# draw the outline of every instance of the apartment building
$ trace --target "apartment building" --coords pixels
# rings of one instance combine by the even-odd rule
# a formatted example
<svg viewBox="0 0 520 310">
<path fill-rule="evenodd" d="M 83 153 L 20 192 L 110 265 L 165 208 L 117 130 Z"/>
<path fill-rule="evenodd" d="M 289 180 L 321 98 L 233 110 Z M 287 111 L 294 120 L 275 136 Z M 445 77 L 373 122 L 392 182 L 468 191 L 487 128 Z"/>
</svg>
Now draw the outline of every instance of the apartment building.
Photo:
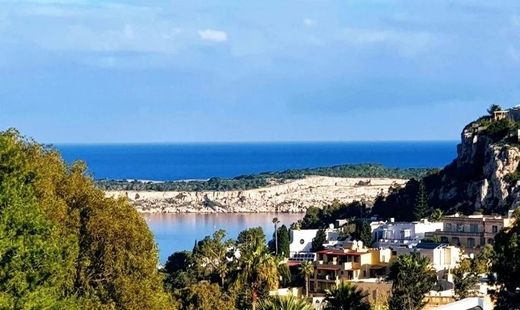
<svg viewBox="0 0 520 310">
<path fill-rule="evenodd" d="M 426 237 L 435 237 L 439 238 L 441 243 L 448 243 L 452 245 L 458 246 L 463 248 L 467 254 L 479 252 L 481 248 L 487 244 L 493 244 L 495 235 L 503 228 L 511 226 L 515 220 L 511 217 L 482 215 L 462 216 L 457 214 L 450 216 L 443 217 L 443 229 L 430 233 L 426 233 Z"/>
<path fill-rule="evenodd" d="M 317 260 L 315 263 L 315 272 L 311 289 L 315 292 L 319 293 L 331 288 L 343 281 L 359 281 L 365 279 L 371 279 L 385 277 L 392 254 L 391 249 L 369 249 L 363 246 L 362 242 L 353 242 L 350 248 L 344 249 L 327 249 L 317 252 Z"/>
</svg>

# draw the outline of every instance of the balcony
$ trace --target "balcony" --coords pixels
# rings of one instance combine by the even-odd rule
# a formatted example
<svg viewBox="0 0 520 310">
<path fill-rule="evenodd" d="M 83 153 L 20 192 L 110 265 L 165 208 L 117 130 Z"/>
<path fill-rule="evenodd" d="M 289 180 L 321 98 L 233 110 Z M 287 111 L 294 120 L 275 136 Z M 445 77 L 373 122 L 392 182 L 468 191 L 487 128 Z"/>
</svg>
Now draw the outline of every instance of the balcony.
<svg viewBox="0 0 520 310">
<path fill-rule="evenodd" d="M 343 270 L 351 270 L 360 269 L 360 264 L 355 262 L 344 262 L 342 266 Z"/>
<path fill-rule="evenodd" d="M 437 231 L 439 232 L 435 232 L 434 235 L 438 235 L 455 236 L 474 236 L 478 237 L 482 235 L 485 232 L 481 231 L 472 232 L 466 231 Z"/>
<path fill-rule="evenodd" d="M 337 283 L 340 281 L 340 277 L 338 276 L 330 275 L 326 274 L 328 275 L 318 275 L 316 279 L 317 281 L 322 282 L 333 283 Z"/>
</svg>

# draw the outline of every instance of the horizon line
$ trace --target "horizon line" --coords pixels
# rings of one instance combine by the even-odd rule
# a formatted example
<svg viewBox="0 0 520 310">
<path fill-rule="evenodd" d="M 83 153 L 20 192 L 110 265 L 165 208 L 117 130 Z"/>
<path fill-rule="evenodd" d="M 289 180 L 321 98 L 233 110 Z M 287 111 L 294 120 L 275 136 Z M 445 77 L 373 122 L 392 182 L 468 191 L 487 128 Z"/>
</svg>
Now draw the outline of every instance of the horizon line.
<svg viewBox="0 0 520 310">
<path fill-rule="evenodd" d="M 291 144 L 304 144 L 345 143 L 454 143 L 452 142 L 459 143 L 459 140 L 451 139 L 441 139 L 435 140 L 431 139 L 419 140 L 399 140 L 394 140 L 313 140 L 275 141 L 260 140 L 258 141 L 169 141 L 147 142 L 42 142 L 43 145 L 65 146 L 74 145 L 176 145 L 189 144 L 193 145 L 212 144 Z"/>
</svg>

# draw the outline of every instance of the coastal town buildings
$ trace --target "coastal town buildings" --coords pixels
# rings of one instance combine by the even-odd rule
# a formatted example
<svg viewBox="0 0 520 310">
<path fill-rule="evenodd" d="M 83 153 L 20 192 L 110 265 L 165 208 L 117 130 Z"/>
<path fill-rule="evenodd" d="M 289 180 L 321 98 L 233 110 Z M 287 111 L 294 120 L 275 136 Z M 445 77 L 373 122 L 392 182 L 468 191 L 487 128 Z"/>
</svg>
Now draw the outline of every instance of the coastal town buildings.
<svg viewBox="0 0 520 310">
<path fill-rule="evenodd" d="M 343 281 L 358 281 L 364 279 L 382 278 L 386 275 L 392 254 L 391 249 L 371 249 L 364 247 L 361 241 L 354 241 L 349 248 L 341 249 L 325 249 L 317 252 L 317 260 L 315 263 L 315 272 L 311 287 L 313 291 L 318 293 L 324 292 Z"/>
<path fill-rule="evenodd" d="M 316 254 L 312 252 L 312 241 L 316 236 L 318 229 L 292 229 L 290 232 L 290 246 L 289 244 L 290 259 L 296 261 L 300 261 L 309 260 L 314 261 L 316 257 Z M 335 229 L 332 225 L 327 229 L 325 230 L 326 234 L 326 241 L 323 246 L 335 246 L 338 242 L 339 234 L 339 230 Z"/>
<path fill-rule="evenodd" d="M 511 217 L 480 215 L 462 216 L 458 214 L 446 216 L 442 219 L 444 229 L 429 233 L 425 233 L 427 238 L 438 238 L 441 243 L 447 243 L 464 248 L 465 254 L 475 253 L 479 252 L 481 248 L 487 244 L 493 245 L 495 235 L 502 229 L 513 224 L 514 219 Z"/>
<path fill-rule="evenodd" d="M 444 278 L 449 275 L 451 275 L 451 271 L 459 265 L 461 254 L 461 248 L 447 244 L 431 243 L 420 243 L 413 247 L 400 247 L 392 249 L 392 255 L 397 256 L 416 252 L 423 256 L 428 258 L 432 267 L 436 272 L 439 279 Z M 448 277 L 449 280 L 452 280 Z"/>
<path fill-rule="evenodd" d="M 395 222 L 391 220 L 388 222 L 376 222 L 380 225 L 373 229 L 372 233 L 375 241 L 373 245 L 375 247 L 404 247 L 414 246 L 420 243 L 421 240 L 424 239 L 427 232 L 434 232 L 438 230 L 443 230 L 443 222 L 430 222 L 427 220 L 423 220 L 415 222 Z"/>
</svg>

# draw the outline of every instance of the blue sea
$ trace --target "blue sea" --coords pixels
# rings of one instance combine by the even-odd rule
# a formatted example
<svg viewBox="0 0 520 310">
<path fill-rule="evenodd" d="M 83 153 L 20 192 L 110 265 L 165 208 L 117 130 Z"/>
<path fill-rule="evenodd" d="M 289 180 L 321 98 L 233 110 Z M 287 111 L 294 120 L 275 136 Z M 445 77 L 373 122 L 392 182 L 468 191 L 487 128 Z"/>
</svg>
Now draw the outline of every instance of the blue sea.
<svg viewBox="0 0 520 310">
<path fill-rule="evenodd" d="M 237 143 L 183 144 L 120 144 L 98 145 L 56 145 L 68 163 L 79 159 L 87 162 L 91 174 L 97 179 L 131 179 L 164 181 L 169 180 L 204 179 L 215 177 L 232 177 L 240 175 L 271 171 L 282 171 L 288 169 L 322 167 L 343 164 L 366 163 L 379 163 L 389 167 L 405 168 L 410 167 L 443 167 L 456 157 L 456 141 L 447 142 L 371 142 L 317 143 Z"/>
<path fill-rule="evenodd" d="M 231 177 L 268 171 L 282 171 L 287 169 L 321 167 L 343 164 L 366 163 L 380 163 L 386 166 L 403 168 L 414 167 L 442 167 L 451 162 L 456 156 L 456 142 L 352 142 L 350 143 L 254 143 L 232 144 L 139 144 L 89 145 L 57 145 L 67 162 L 82 160 L 87 163 L 91 174 L 96 178 L 155 180 L 159 181 L 168 180 L 204 179 L 212 177 Z M 262 227 L 269 240 L 273 234 L 272 217 L 277 216 L 282 223 L 288 225 L 303 217 L 303 214 L 155 214 L 143 216 L 154 234 L 159 248 L 160 261 L 164 263 L 169 255 L 176 251 L 191 250 L 196 240 L 200 240 L 218 229 L 226 229 L 229 238 L 236 238 L 239 232 L 250 227 Z"/>
</svg>

